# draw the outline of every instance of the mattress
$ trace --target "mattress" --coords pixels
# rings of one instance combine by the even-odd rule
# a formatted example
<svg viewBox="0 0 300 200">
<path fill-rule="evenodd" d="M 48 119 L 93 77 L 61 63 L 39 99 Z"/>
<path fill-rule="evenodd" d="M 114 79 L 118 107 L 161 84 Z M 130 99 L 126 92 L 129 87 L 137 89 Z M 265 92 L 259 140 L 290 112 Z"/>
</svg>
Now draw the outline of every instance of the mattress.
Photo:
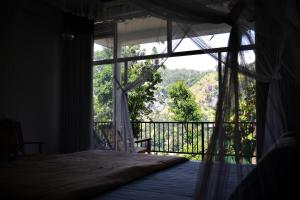
<svg viewBox="0 0 300 200">
<path fill-rule="evenodd" d="M 26 157 L 12 162 L 0 162 L 1 179 L 0 180 L 0 194 L 2 199 L 83 199 L 92 197 L 146 175 L 156 171 L 161 170 L 180 163 L 187 161 L 187 159 L 179 157 L 163 156 L 158 156 L 143 154 L 130 154 L 118 152 L 111 152 L 96 150 L 91 151 L 84 151 L 70 154 L 50 155 L 46 156 L 42 155 Z"/>
</svg>

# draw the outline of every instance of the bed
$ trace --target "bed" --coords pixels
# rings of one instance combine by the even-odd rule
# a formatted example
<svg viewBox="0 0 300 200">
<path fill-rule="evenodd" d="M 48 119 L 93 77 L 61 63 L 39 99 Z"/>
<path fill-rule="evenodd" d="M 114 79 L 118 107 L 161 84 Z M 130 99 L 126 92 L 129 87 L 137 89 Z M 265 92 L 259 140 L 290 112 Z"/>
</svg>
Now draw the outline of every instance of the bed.
<svg viewBox="0 0 300 200">
<path fill-rule="evenodd" d="M 197 161 L 189 161 L 182 164 L 163 170 L 157 172 L 138 180 L 134 181 L 91 199 L 89 200 L 156 200 L 160 199 L 167 200 L 191 200 L 195 199 L 195 191 L 197 187 L 197 181 L 199 177 L 199 171 L 203 170 L 205 165 L 201 162 Z M 228 175 L 219 199 L 227 200 L 238 184 L 240 183 L 241 179 L 238 178 L 238 173 L 237 167 L 239 167 L 243 177 L 247 176 L 247 175 L 254 167 L 254 165 L 247 164 L 238 166 L 234 164 L 226 164 Z M 206 199 L 214 199 L 212 196 Z M 218 173 L 216 170 L 215 172 L 217 175 Z M 216 193 L 213 190 L 212 193 Z"/>
<path fill-rule="evenodd" d="M 84 199 L 93 197 L 107 191 L 153 172 L 158 171 L 183 162 L 188 160 L 180 157 L 160 156 L 156 156 L 143 154 L 131 154 L 108 151 L 93 150 L 91 151 L 84 151 L 70 154 L 50 155 L 47 156 L 43 155 L 27 156 L 12 162 L 0 161 L 1 178 L 0 181 L 0 199 L 7 199 Z"/>
</svg>

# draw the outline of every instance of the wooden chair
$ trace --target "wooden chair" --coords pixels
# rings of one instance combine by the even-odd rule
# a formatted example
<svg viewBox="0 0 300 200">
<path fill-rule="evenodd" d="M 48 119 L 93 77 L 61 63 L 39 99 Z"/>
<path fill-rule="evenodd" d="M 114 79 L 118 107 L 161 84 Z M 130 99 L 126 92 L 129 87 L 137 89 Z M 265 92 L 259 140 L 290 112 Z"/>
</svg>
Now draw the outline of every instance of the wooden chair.
<svg viewBox="0 0 300 200">
<path fill-rule="evenodd" d="M 145 138 L 147 139 L 136 140 L 135 143 L 137 144 L 141 143 L 141 144 L 145 143 L 147 144 L 143 147 L 144 146 L 140 147 L 138 146 L 136 149 L 138 153 L 146 153 L 146 151 L 149 155 L 151 152 L 151 138 Z"/>
<path fill-rule="evenodd" d="M 42 153 L 42 148 L 43 142 L 26 142 L 24 141 L 20 122 L 17 121 L 12 119 L 3 119 L 1 120 L 0 121 L 0 157 L 5 159 L 6 158 L 9 160 L 14 160 L 16 159 L 19 154 L 20 156 L 20 153 L 23 157 L 25 154 L 24 146 L 27 145 L 38 145 L 39 154 L 40 153 Z"/>
<path fill-rule="evenodd" d="M 105 124 L 101 124 L 101 125 L 97 127 L 97 131 L 94 134 L 96 139 L 95 139 L 97 143 L 97 148 L 107 150 L 112 150 L 114 149 L 113 145 L 114 141 L 113 128 L 111 123 L 107 123 Z M 137 145 L 136 151 L 139 153 L 146 153 L 150 154 L 151 152 L 151 138 L 147 138 L 145 139 L 135 140 L 134 142 L 135 144 L 139 144 L 141 145 Z M 118 133 L 120 135 L 121 135 L 119 131 Z"/>
</svg>

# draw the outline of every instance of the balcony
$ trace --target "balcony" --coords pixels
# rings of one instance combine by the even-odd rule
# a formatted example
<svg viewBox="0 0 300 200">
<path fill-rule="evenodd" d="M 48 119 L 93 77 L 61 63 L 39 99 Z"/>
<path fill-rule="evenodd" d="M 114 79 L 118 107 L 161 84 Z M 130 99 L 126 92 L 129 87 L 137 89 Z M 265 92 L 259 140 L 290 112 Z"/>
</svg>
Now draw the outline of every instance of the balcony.
<svg viewBox="0 0 300 200">
<path fill-rule="evenodd" d="M 181 155 L 198 160 L 203 160 L 205 155 L 207 154 L 207 148 L 215 126 L 215 122 L 131 122 L 134 134 L 137 140 L 143 140 L 151 137 L 151 152 L 154 154 L 176 154 Z M 241 138 L 241 149 L 240 156 L 243 160 L 243 163 L 249 163 L 253 164 L 256 163 L 255 146 L 256 148 L 255 130 L 256 122 L 240 122 L 239 127 Z M 98 148 L 103 149 L 114 149 L 114 140 L 111 122 L 94 122 L 94 131 L 96 138 Z M 226 133 L 223 146 L 225 154 L 225 160 L 230 163 L 234 161 L 236 153 L 234 147 L 233 127 L 234 124 L 230 122 L 226 122 L 223 126 Z M 135 145 L 138 147 L 142 147 L 147 144 L 140 143 Z M 214 154 L 219 155 L 217 150 Z"/>
</svg>

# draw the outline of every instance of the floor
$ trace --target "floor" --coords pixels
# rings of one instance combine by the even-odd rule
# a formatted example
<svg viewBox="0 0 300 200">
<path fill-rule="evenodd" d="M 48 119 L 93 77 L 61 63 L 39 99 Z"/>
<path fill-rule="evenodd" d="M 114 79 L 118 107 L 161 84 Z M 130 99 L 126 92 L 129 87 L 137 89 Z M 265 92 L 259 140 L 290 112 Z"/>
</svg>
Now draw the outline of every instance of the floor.
<svg viewBox="0 0 300 200">
<path fill-rule="evenodd" d="M 191 161 L 184 163 L 162 171 L 152 174 L 143 178 L 132 182 L 126 185 L 120 187 L 112 191 L 106 193 L 91 200 L 154 200 L 160 199 L 165 200 L 189 200 L 193 199 L 199 168 L 202 168 L 204 165 L 199 162 Z M 232 192 L 237 184 L 236 178 L 228 178 L 229 186 L 224 189 L 224 199 L 226 199 L 231 192 Z M 249 173 L 254 166 L 248 165 L 243 166 L 243 176 Z M 236 175 L 234 168 L 234 165 L 230 165 L 229 170 L 233 173 L 233 177 Z"/>
</svg>

